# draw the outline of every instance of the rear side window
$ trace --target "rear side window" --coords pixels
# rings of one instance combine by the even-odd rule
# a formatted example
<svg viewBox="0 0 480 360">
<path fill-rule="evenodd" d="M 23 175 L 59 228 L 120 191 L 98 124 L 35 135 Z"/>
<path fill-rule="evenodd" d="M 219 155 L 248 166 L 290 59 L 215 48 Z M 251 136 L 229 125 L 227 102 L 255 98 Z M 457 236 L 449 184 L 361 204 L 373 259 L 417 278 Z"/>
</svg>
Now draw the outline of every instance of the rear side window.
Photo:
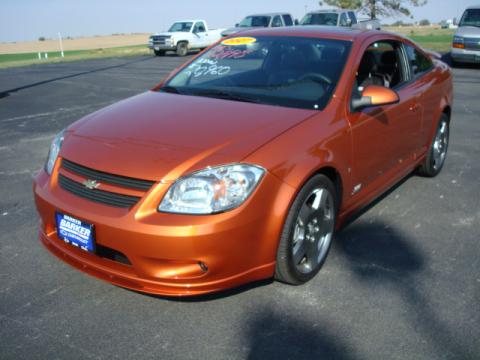
<svg viewBox="0 0 480 360">
<path fill-rule="evenodd" d="M 340 26 L 348 26 L 347 17 L 345 13 L 342 13 L 340 17 L 340 22 L 339 20 Z"/>
<path fill-rule="evenodd" d="M 406 51 L 408 60 L 412 73 L 415 77 L 420 75 L 432 69 L 433 65 L 432 61 L 427 57 L 419 51 L 410 45 L 406 45 Z"/>
<path fill-rule="evenodd" d="M 272 27 L 282 27 L 283 25 L 280 15 L 279 17 L 278 15 L 274 17 L 272 23 Z"/>
<path fill-rule="evenodd" d="M 285 26 L 291 26 L 293 25 L 293 21 L 290 15 L 286 14 L 284 15 L 282 15 L 284 23 L 285 23 Z"/>
</svg>

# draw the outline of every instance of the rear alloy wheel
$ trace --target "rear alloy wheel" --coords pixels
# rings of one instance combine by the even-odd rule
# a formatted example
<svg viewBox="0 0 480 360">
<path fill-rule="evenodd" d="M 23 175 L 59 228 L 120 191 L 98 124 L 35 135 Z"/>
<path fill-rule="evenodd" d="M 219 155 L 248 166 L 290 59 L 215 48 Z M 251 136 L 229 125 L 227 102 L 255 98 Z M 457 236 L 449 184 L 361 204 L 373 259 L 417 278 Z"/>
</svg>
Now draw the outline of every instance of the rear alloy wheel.
<svg viewBox="0 0 480 360">
<path fill-rule="evenodd" d="M 297 196 L 289 212 L 281 237 L 277 254 L 277 260 L 275 278 L 280 281 L 296 285 L 304 283 L 314 277 L 324 263 L 331 245 L 334 230 L 337 210 L 335 187 L 326 175 L 316 175 L 306 183 Z"/>
<path fill-rule="evenodd" d="M 423 176 L 429 177 L 433 177 L 440 173 L 445 161 L 447 153 L 449 141 L 449 119 L 446 114 L 442 114 L 435 135 L 428 153 L 424 161 L 420 166 L 418 170 L 418 173 Z"/>
<path fill-rule="evenodd" d="M 182 56 L 182 57 L 187 55 L 188 53 L 188 44 L 185 42 L 180 42 L 182 43 L 178 43 L 177 46 L 176 52 L 178 56 Z"/>
</svg>

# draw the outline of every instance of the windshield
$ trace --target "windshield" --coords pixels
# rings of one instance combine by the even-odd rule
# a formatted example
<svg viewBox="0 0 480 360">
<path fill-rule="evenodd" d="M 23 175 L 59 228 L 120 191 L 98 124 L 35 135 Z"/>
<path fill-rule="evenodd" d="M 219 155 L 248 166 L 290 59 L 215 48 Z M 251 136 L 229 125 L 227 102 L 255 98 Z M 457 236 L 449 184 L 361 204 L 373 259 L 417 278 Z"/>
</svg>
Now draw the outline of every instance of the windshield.
<svg viewBox="0 0 480 360">
<path fill-rule="evenodd" d="M 464 13 L 461 20 L 459 24 L 460 27 L 465 26 L 473 26 L 480 27 L 480 9 L 467 9 Z"/>
<path fill-rule="evenodd" d="M 176 22 L 178 23 L 174 23 L 168 31 L 169 32 L 190 32 L 190 30 L 193 24 L 192 22 Z"/>
<path fill-rule="evenodd" d="M 321 110 L 326 106 L 334 91 L 349 53 L 351 42 L 336 40 L 312 38 L 275 36 L 265 37 L 239 37 L 227 39 L 194 60 L 191 64 L 184 68 L 159 90 L 186 95 L 214 97 L 224 99 L 290 107 Z"/>
<path fill-rule="evenodd" d="M 270 22 L 271 17 L 269 16 L 248 16 L 242 20 L 239 24 L 238 26 L 241 27 L 268 27 Z"/>
<path fill-rule="evenodd" d="M 334 13 L 310 13 L 305 15 L 301 22 L 301 25 L 326 25 L 337 26 L 338 14 Z"/>
</svg>

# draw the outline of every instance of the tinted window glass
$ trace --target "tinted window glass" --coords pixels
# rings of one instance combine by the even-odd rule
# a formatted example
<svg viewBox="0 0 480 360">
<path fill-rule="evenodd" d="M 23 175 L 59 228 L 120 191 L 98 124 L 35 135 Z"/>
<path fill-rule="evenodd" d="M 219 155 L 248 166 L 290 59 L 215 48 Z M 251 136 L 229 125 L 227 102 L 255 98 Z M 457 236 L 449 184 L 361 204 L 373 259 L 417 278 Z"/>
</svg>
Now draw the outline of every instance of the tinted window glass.
<svg viewBox="0 0 480 360">
<path fill-rule="evenodd" d="M 174 23 L 169 30 L 169 32 L 189 32 L 193 24 L 192 22 L 176 22 L 178 23 Z"/>
<path fill-rule="evenodd" d="M 356 24 L 357 22 L 356 16 L 355 13 L 350 11 L 349 13 L 348 11 L 348 15 L 352 22 L 352 24 Z"/>
<path fill-rule="evenodd" d="M 467 9 L 464 13 L 459 24 L 460 27 L 465 26 L 473 26 L 480 27 L 480 9 Z"/>
<path fill-rule="evenodd" d="M 206 31 L 205 26 L 203 22 L 197 22 L 194 28 L 195 33 L 196 32 L 204 32 Z"/>
<path fill-rule="evenodd" d="M 301 25 L 327 25 L 336 26 L 337 24 L 338 18 L 338 14 L 334 13 L 310 13 L 305 15 L 301 22 Z"/>
<path fill-rule="evenodd" d="M 242 20 L 239 24 L 239 27 L 267 27 L 269 26 L 271 17 L 269 16 L 248 16 Z"/>
<path fill-rule="evenodd" d="M 293 21 L 290 15 L 283 15 L 283 19 L 285 24 L 285 26 L 291 26 L 293 25 Z"/>
<path fill-rule="evenodd" d="M 340 17 L 340 26 L 346 26 L 348 25 L 347 21 L 347 17 L 345 13 L 342 13 Z"/>
<path fill-rule="evenodd" d="M 368 85 L 375 85 L 393 88 L 403 82 L 404 76 L 402 69 L 401 62 L 402 57 L 399 43 L 391 41 L 379 41 L 370 45 L 365 52 L 360 63 L 357 73 L 356 81 L 360 92 Z"/>
<path fill-rule="evenodd" d="M 247 43 L 237 44 L 227 39 L 200 56 L 176 75 L 160 90 L 188 95 L 213 97 L 241 101 L 246 101 L 281 106 L 321 110 L 325 107 L 331 97 L 342 72 L 350 50 L 351 42 L 347 41 L 294 37 L 251 37 Z"/>
<path fill-rule="evenodd" d="M 272 23 L 272 27 L 282 27 L 283 25 L 282 21 L 280 17 L 281 16 L 275 16 L 273 19 Z"/>
<path fill-rule="evenodd" d="M 415 76 L 423 73 L 427 71 L 433 67 L 432 61 L 412 46 L 407 45 L 406 48 L 407 56 L 412 72 Z"/>
</svg>

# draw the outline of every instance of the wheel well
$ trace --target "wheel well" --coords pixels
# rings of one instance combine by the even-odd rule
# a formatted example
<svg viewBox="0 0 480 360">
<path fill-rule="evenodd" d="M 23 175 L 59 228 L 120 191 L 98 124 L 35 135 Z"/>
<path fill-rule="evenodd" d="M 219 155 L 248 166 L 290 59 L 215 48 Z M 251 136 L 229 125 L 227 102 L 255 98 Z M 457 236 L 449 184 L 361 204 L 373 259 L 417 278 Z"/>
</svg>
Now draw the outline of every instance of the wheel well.
<svg viewBox="0 0 480 360">
<path fill-rule="evenodd" d="M 322 174 L 328 177 L 332 182 L 335 186 L 337 198 L 337 202 L 338 208 L 340 210 L 343 197 L 343 187 L 342 180 L 340 175 L 336 169 L 332 167 L 325 167 L 320 169 L 314 174 Z"/>
<path fill-rule="evenodd" d="M 178 47 L 178 44 L 184 43 L 188 45 L 188 41 L 186 40 L 182 40 L 178 42 L 177 45 Z"/>
</svg>

